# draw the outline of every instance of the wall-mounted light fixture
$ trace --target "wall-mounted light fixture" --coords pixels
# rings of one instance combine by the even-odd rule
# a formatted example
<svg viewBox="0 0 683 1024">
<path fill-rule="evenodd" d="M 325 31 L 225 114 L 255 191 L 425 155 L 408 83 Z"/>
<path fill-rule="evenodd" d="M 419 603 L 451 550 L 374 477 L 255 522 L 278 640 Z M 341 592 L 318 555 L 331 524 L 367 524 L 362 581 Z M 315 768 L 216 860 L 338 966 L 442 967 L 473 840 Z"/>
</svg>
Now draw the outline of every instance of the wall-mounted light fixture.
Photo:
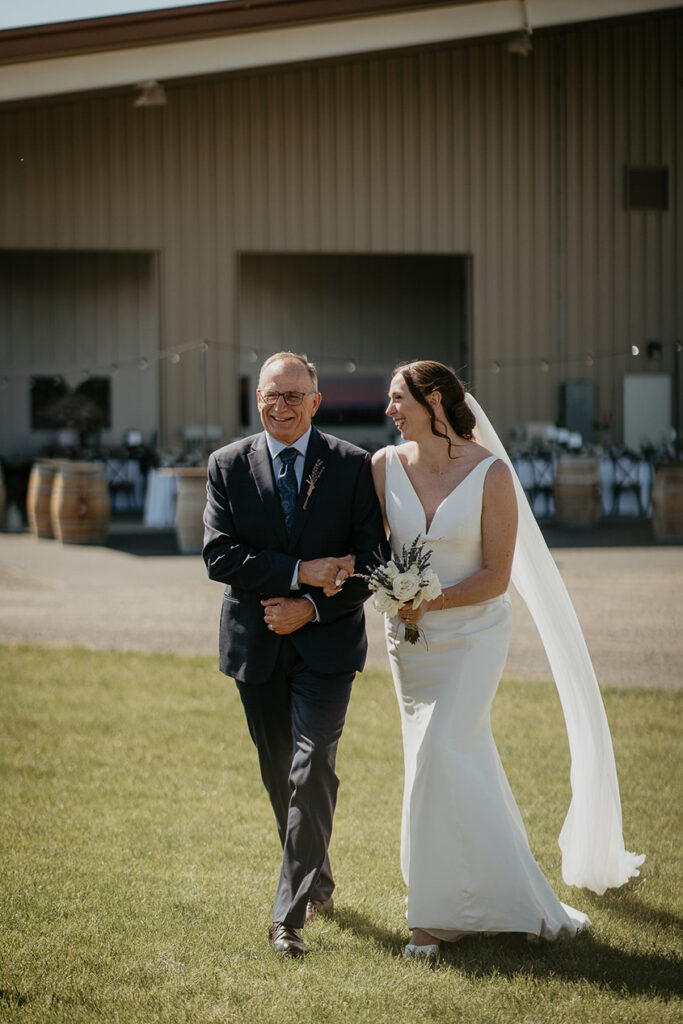
<svg viewBox="0 0 683 1024">
<path fill-rule="evenodd" d="M 136 83 L 136 87 L 140 92 L 133 104 L 134 107 L 149 107 L 162 106 L 166 105 L 167 100 L 164 87 L 156 80 L 147 80 Z"/>
</svg>

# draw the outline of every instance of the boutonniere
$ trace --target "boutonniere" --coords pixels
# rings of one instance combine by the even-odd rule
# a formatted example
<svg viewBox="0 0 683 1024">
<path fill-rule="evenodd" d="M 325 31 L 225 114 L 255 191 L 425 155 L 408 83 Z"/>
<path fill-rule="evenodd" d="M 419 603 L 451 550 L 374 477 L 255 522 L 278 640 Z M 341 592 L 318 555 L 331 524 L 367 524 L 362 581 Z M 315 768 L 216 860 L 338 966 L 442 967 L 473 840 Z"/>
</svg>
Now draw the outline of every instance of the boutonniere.
<svg viewBox="0 0 683 1024">
<path fill-rule="evenodd" d="M 307 478 L 306 481 L 308 488 L 303 505 L 303 509 L 306 510 L 308 502 L 324 470 L 324 465 L 323 460 L 319 458 L 315 463 L 310 474 Z"/>
</svg>

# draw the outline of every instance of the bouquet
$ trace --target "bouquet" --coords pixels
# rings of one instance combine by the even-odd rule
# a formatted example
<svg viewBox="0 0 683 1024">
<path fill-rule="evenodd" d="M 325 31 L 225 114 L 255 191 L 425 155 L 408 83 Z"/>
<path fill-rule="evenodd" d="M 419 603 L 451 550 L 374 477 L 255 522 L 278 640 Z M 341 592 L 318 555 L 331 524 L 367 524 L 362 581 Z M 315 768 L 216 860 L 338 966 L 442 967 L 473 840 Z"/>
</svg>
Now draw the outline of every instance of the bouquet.
<svg viewBox="0 0 683 1024">
<path fill-rule="evenodd" d="M 379 612 L 395 616 L 401 607 L 412 601 L 413 607 L 417 608 L 423 601 L 433 600 L 443 592 L 437 574 L 429 567 L 432 552 L 426 545 L 424 541 L 420 542 L 419 536 L 408 546 L 403 546 L 400 556 L 395 554 L 389 561 L 380 561 L 368 578 L 368 587 L 374 593 L 373 604 Z M 414 623 L 406 623 L 404 638 L 413 645 L 420 637 L 420 629 Z"/>
</svg>

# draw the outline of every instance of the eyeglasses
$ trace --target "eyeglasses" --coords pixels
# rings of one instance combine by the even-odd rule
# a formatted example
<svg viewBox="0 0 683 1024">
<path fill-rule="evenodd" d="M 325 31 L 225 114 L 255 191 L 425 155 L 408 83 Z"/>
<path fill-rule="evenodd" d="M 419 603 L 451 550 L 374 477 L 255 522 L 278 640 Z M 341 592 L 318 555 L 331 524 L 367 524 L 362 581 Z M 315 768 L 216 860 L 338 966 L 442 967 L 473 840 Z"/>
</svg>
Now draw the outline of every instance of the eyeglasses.
<svg viewBox="0 0 683 1024">
<path fill-rule="evenodd" d="M 274 406 L 281 396 L 287 406 L 297 406 L 301 404 L 305 396 L 318 393 L 315 391 L 302 392 L 296 391 L 279 392 L 270 390 L 263 392 L 259 390 L 257 392 L 263 403 L 268 406 Z"/>
</svg>

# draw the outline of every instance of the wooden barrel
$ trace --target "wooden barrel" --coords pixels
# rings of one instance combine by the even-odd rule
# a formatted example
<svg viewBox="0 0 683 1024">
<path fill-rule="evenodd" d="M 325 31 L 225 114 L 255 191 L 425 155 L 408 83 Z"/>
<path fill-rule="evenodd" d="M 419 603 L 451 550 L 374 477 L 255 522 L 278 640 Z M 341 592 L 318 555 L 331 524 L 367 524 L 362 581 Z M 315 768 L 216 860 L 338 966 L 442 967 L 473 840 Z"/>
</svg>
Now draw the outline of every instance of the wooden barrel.
<svg viewBox="0 0 683 1024">
<path fill-rule="evenodd" d="M 601 481 L 599 463 L 597 459 L 589 456 L 567 455 L 558 459 L 553 491 L 556 520 L 562 524 L 587 526 L 597 524 L 601 514 Z"/>
<path fill-rule="evenodd" d="M 61 464 L 61 460 L 44 459 L 36 461 L 32 467 L 29 480 L 26 503 L 27 516 L 30 530 L 37 538 L 50 538 L 54 537 L 50 508 L 54 478 L 58 468 Z"/>
<path fill-rule="evenodd" d="M 683 543 L 683 465 L 655 466 L 652 494 L 652 519 L 654 536 L 657 541 L 666 542 Z"/>
<path fill-rule="evenodd" d="M 203 514 L 206 503 L 207 468 L 192 467 L 177 470 L 178 486 L 176 508 L 176 535 L 180 552 L 192 554 L 201 553 L 203 542 Z"/>
<path fill-rule="evenodd" d="M 55 476 L 52 491 L 50 510 L 54 535 L 64 543 L 74 543 L 85 544 L 102 542 L 107 536 L 110 511 L 109 488 L 103 468 L 93 463 L 62 462 Z"/>
</svg>

